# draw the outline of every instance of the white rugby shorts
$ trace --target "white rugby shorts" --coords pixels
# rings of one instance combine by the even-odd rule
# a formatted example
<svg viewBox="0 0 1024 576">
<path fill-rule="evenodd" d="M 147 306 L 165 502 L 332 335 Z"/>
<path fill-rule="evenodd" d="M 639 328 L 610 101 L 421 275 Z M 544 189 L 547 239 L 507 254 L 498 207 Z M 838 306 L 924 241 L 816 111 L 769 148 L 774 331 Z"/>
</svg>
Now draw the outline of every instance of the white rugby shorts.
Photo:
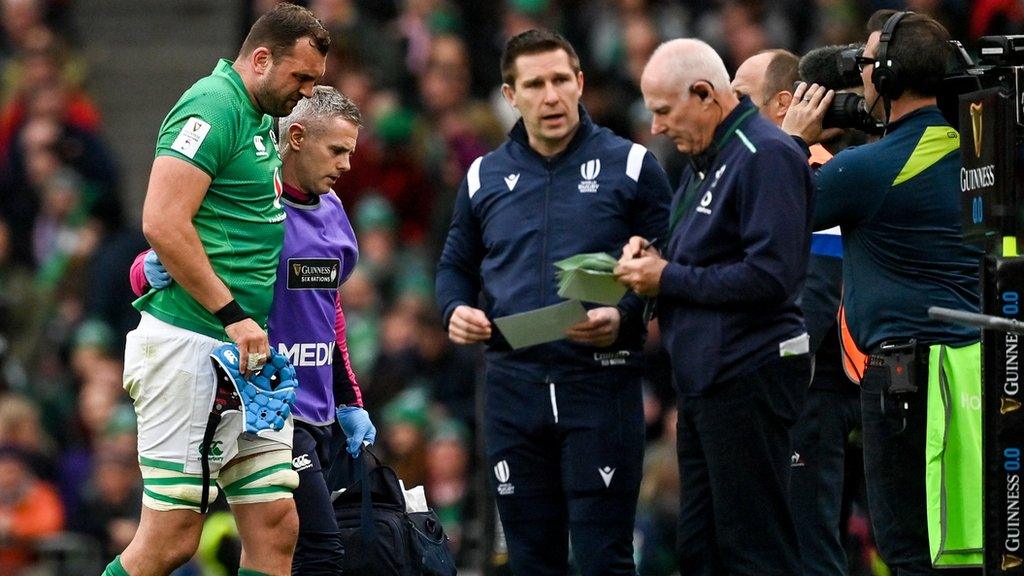
<svg viewBox="0 0 1024 576">
<path fill-rule="evenodd" d="M 216 378 L 209 354 L 224 342 L 172 325 L 143 312 L 139 326 L 127 334 L 124 370 L 124 387 L 134 402 L 138 423 L 138 448 L 140 464 L 190 474 L 202 474 L 200 448 L 215 395 Z M 216 479 L 221 468 L 233 459 L 276 450 L 292 449 L 293 421 L 290 416 L 283 429 L 264 438 L 242 436 L 244 417 L 239 411 L 225 414 L 211 443 L 209 462 L 211 477 Z"/>
</svg>

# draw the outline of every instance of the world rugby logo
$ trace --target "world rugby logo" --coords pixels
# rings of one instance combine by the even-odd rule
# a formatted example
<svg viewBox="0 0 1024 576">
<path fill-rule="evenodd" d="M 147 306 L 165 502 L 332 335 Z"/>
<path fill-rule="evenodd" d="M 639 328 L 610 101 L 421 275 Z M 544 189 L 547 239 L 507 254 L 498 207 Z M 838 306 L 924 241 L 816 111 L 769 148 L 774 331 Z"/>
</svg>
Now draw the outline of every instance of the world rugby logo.
<svg viewBox="0 0 1024 576">
<path fill-rule="evenodd" d="M 580 172 L 582 180 L 577 187 L 581 193 L 595 193 L 600 186 L 596 181 L 601 169 L 601 161 L 598 159 L 592 159 L 580 165 Z"/>
<path fill-rule="evenodd" d="M 507 483 L 510 477 L 510 472 L 509 467 L 507 461 L 503 460 L 494 466 L 494 470 L 497 480 L 501 483 Z"/>
<path fill-rule="evenodd" d="M 502 496 L 508 496 L 514 494 L 514 485 L 509 482 L 510 476 L 510 469 L 506 460 L 502 460 L 495 465 L 493 469 L 496 477 L 499 483 L 497 487 L 498 494 Z"/>
</svg>

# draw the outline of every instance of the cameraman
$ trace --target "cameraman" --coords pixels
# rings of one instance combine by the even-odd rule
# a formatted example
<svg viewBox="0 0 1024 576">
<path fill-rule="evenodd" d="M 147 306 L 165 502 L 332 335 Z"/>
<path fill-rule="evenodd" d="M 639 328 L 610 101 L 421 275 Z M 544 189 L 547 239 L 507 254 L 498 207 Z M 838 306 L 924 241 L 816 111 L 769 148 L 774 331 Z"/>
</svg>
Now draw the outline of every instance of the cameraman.
<svg viewBox="0 0 1024 576">
<path fill-rule="evenodd" d="M 793 449 L 791 460 L 790 503 L 800 549 L 801 576 L 843 576 L 847 571 L 847 562 L 840 534 L 847 437 L 860 420 L 860 393 L 845 377 L 841 360 L 837 316 L 841 294 L 842 248 L 837 228 L 813 233 L 807 277 L 801 293 L 800 303 L 810 340 L 810 350 L 815 356 L 815 372 L 800 417 L 791 430 Z M 793 86 L 800 79 L 837 89 L 851 88 L 839 71 L 836 59 L 846 46 L 827 46 L 810 52 L 801 59 L 786 50 L 769 50 L 748 58 L 737 69 L 731 88 L 738 96 L 749 95 L 765 118 L 780 126 L 793 100 Z M 832 154 L 819 143 L 810 147 L 809 163 L 815 169 L 832 158 Z M 836 136 L 832 141 L 844 140 L 844 130 L 830 130 Z"/>
<path fill-rule="evenodd" d="M 978 267 L 981 251 L 963 244 L 958 177 L 961 162 L 958 133 L 948 125 L 935 104 L 950 52 L 948 32 L 930 16 L 882 9 L 869 18 L 869 36 L 862 55 L 857 58 L 868 106 L 886 119 L 887 131 L 877 142 L 844 150 L 818 171 L 814 229 L 824 229 L 839 225 L 842 230 L 844 303 L 850 330 L 858 347 L 869 354 L 861 391 L 865 469 L 870 511 L 879 551 L 896 576 L 981 573 L 973 570 L 934 570 L 930 559 L 925 499 L 925 447 L 929 346 L 943 344 L 955 348 L 977 345 L 978 331 L 928 319 L 927 310 L 932 305 L 977 312 L 979 302 Z M 812 143 L 821 135 L 820 121 L 833 93 L 814 85 L 798 87 L 783 129 Z"/>
</svg>

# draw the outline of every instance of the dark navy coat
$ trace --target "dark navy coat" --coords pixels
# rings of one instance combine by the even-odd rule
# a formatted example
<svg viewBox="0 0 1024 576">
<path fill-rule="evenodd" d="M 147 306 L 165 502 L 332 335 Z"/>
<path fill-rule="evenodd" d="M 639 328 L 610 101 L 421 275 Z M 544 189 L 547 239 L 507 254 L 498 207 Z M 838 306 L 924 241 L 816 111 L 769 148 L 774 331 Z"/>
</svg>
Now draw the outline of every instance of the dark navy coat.
<svg viewBox="0 0 1024 576">
<path fill-rule="evenodd" d="M 781 354 L 779 344 L 806 332 L 797 302 L 806 274 L 809 250 L 814 186 L 805 155 L 789 137 L 759 114 L 746 97 L 719 125 L 708 150 L 692 159 L 673 202 L 670 239 L 667 250 L 668 265 L 662 273 L 658 309 L 662 335 L 672 359 L 674 377 L 682 395 L 698 395 L 718 382 L 748 374 Z"/>
<path fill-rule="evenodd" d="M 503 145 L 473 162 L 458 192 L 451 226 L 437 270 L 437 300 L 446 324 L 457 305 L 466 304 L 483 310 L 491 319 L 556 304 L 564 299 L 558 296 L 555 262 L 579 253 L 606 252 L 618 259 L 623 245 L 634 235 L 665 239 L 671 190 L 664 172 L 650 151 L 594 124 L 580 106 L 580 127 L 565 151 L 548 160 L 531 148 L 522 121 L 518 122 Z M 562 378 L 568 375 L 582 375 L 596 367 L 637 366 L 645 332 L 641 318 L 644 301 L 633 293 L 628 293 L 618 306 L 624 317 L 618 341 L 608 348 L 588 347 L 564 340 L 512 351 L 495 327 L 487 354 L 489 362 L 511 366 L 541 378 Z"/>
</svg>

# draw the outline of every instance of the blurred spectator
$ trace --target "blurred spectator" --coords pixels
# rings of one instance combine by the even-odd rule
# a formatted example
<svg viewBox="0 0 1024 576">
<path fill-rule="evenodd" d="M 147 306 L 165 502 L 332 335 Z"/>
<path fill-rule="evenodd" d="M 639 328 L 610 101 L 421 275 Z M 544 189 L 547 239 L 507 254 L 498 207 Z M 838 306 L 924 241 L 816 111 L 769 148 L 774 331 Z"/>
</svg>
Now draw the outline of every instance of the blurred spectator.
<svg viewBox="0 0 1024 576">
<path fill-rule="evenodd" d="M 421 388 L 409 388 L 393 399 L 382 411 L 384 424 L 383 437 L 380 442 L 386 454 L 385 461 L 392 467 L 408 487 L 425 485 L 427 480 L 426 453 L 426 433 L 428 422 L 428 405 L 425 391 Z"/>
<path fill-rule="evenodd" d="M 488 105 L 470 98 L 470 64 L 466 44 L 460 37 L 450 34 L 436 36 L 433 40 L 426 69 L 419 78 L 419 98 L 423 108 L 425 128 L 422 132 L 426 140 L 421 149 L 426 150 L 425 165 L 429 178 L 435 183 L 437 196 L 431 199 L 432 209 L 428 225 L 430 229 L 429 241 L 432 255 L 438 254 L 446 234 L 454 203 L 455 194 L 462 179 L 472 162 L 500 143 L 504 131 Z"/>
<path fill-rule="evenodd" d="M 400 37 L 405 45 L 405 68 L 415 76 L 419 76 L 425 71 L 430 54 L 430 48 L 432 33 L 437 30 L 450 30 L 456 26 L 457 17 L 452 7 L 444 0 L 408 0 L 404 5 L 404 9 L 396 22 Z"/>
<path fill-rule="evenodd" d="M 28 266 L 12 260 L 12 245 L 11 230 L 4 219 L 0 216 L 0 342 L 0 393 L 13 384 L 12 378 L 7 375 L 7 369 L 16 367 L 12 357 L 19 352 L 14 349 L 12 339 L 28 329 L 36 299 L 33 291 L 31 270 Z M 16 359 L 25 360 L 22 355 Z"/>
<path fill-rule="evenodd" d="M 72 170 L 63 167 L 50 175 L 42 185 L 42 206 L 33 228 L 33 254 L 36 262 L 44 269 L 52 267 L 59 261 L 65 261 L 69 257 L 91 253 L 98 239 L 98 231 L 84 226 L 84 215 L 82 211 L 82 179 Z"/>
<path fill-rule="evenodd" d="M 332 36 L 331 52 L 328 58 L 325 78 L 337 78 L 341 72 L 357 68 L 370 71 L 373 82 L 381 86 L 396 87 L 404 72 L 395 32 L 382 26 L 373 16 L 361 13 L 354 0 L 312 0 L 310 7 L 321 19 Z M 361 110 L 369 111 L 365 104 L 340 86 L 334 86 L 354 100 Z"/>
<path fill-rule="evenodd" d="M 353 224 L 358 236 L 360 251 L 360 267 L 367 275 L 374 285 L 376 292 L 383 301 L 388 303 L 396 301 L 404 284 L 410 276 L 426 274 L 427 267 L 422 259 L 401 244 L 398 234 L 400 220 L 391 203 L 382 196 L 372 195 L 362 199 L 356 206 Z"/>
<path fill-rule="evenodd" d="M 85 380 L 93 370 L 102 370 L 104 362 L 110 362 L 110 355 L 115 351 L 114 344 L 114 335 L 108 325 L 100 320 L 90 319 L 81 323 L 76 330 L 73 337 L 70 364 L 73 372 L 79 380 Z"/>
<path fill-rule="evenodd" d="M 764 49 L 778 47 L 789 48 L 792 36 L 792 31 L 786 18 L 777 5 L 759 0 L 722 0 L 720 10 L 705 12 L 697 21 L 695 27 L 699 37 L 706 40 L 721 56 L 729 70 L 734 70 L 743 61 Z"/>
<path fill-rule="evenodd" d="M 33 472 L 27 457 L 20 449 L 8 446 L 0 446 L 0 574 L 16 575 L 22 570 L 31 566 L 35 552 L 35 547 L 46 538 L 60 532 L 64 524 L 64 512 L 56 492 L 51 485 L 38 479 Z"/>
<path fill-rule="evenodd" d="M 363 395 L 368 410 L 375 411 L 382 407 L 386 410 L 396 405 L 397 398 L 407 390 L 417 378 L 414 346 L 416 334 L 415 315 L 396 306 L 391 308 L 381 320 L 379 342 L 380 347 L 370 379 L 364 386 Z"/>
<path fill-rule="evenodd" d="M 3 85 L 12 96 L 0 109 L 0 159 L 5 157 L 14 134 L 24 123 L 34 106 L 38 106 L 37 112 L 55 115 L 55 119 L 81 130 L 95 134 L 102 124 L 96 104 L 80 89 L 84 69 L 59 37 L 51 30 L 39 26 L 25 29 L 24 42 L 19 47 L 10 63 L 3 68 Z M 64 94 L 61 99 L 36 103 L 36 93 L 55 85 Z"/>
<path fill-rule="evenodd" d="M 366 198 L 379 196 L 386 199 L 393 214 L 397 217 L 392 223 L 398 238 L 408 246 L 422 243 L 430 218 L 434 192 L 433 184 L 427 177 L 421 161 L 422 155 L 416 148 L 418 120 L 414 113 L 391 99 L 383 99 L 380 103 L 371 106 L 370 117 L 374 127 L 365 136 L 361 135 L 358 147 L 359 162 L 353 164 L 351 171 L 334 186 L 345 206 L 357 208 Z M 356 232 L 361 233 L 357 225 Z"/>
<path fill-rule="evenodd" d="M 973 9 L 969 19 L 969 26 L 968 33 L 971 40 L 987 34 L 1020 34 L 1024 26 L 1024 8 L 1021 3 L 1013 0 L 979 0 L 973 3 Z M 959 36 L 951 29 L 951 33 L 954 38 Z"/>
<path fill-rule="evenodd" d="M 6 219 L 13 232 L 12 257 L 18 262 L 41 264 L 33 256 L 30 238 L 39 211 L 43 189 L 56 173 L 72 168 L 82 180 L 72 212 L 88 219 L 95 238 L 101 225 L 105 231 L 118 230 L 123 224 L 123 215 L 117 187 L 117 171 L 109 152 L 98 138 L 100 119 L 95 106 L 79 87 L 82 68 L 76 65 L 60 39 L 49 29 L 36 28 L 25 38 L 25 45 L 4 69 L 5 83 L 11 96 L 0 108 L 0 216 Z M 64 269 L 58 266 L 46 272 L 53 277 L 61 276 Z M 88 255 L 84 244 L 80 255 Z"/>
<path fill-rule="evenodd" d="M 133 447 L 128 453 L 112 447 L 98 452 L 91 479 L 84 493 L 81 509 L 75 517 L 74 529 L 91 536 L 100 544 L 103 557 L 111 557 L 122 552 L 134 536 L 141 511 L 142 485 Z"/>
<path fill-rule="evenodd" d="M 8 54 L 25 46 L 27 37 L 35 30 L 45 27 L 44 16 L 44 10 L 41 0 L 1 0 L 0 5 L 0 24 L 2 24 L 2 34 L 0 34 L 0 55 Z"/>
<path fill-rule="evenodd" d="M 93 446 L 101 438 L 123 395 L 122 387 L 121 364 L 106 358 L 89 368 L 79 394 L 78 415 L 83 425 L 87 440 Z"/>
<path fill-rule="evenodd" d="M 30 467 L 33 475 L 47 481 L 56 480 L 55 455 L 55 446 L 50 438 L 46 435 L 41 426 L 39 410 L 30 400 L 22 396 L 11 394 L 2 394 L 0 398 L 0 446 L 6 446 L 18 450 L 20 458 Z"/>
<path fill-rule="evenodd" d="M 0 50 L 0 56 L 7 50 L 15 48 L 22 43 L 17 39 L 28 30 L 40 27 L 46 27 L 58 31 L 63 35 L 73 39 L 75 35 L 70 25 L 68 10 L 71 0 L 1 0 L 0 5 Z"/>
<path fill-rule="evenodd" d="M 374 373 L 371 391 L 367 391 L 367 403 L 380 405 L 399 395 L 414 382 L 423 387 L 428 399 L 444 410 L 446 415 L 452 417 L 471 430 L 475 427 L 475 384 L 482 369 L 478 350 L 456 346 L 449 341 L 438 313 L 430 307 L 412 313 L 410 317 L 395 311 L 388 318 L 395 323 L 390 334 L 390 343 L 380 358 Z"/>
<path fill-rule="evenodd" d="M 364 266 L 358 266 L 342 286 L 341 296 L 346 318 L 346 333 L 350 359 L 354 372 L 359 376 L 360 381 L 367 380 L 379 354 L 379 345 L 380 323 L 379 318 L 381 299 Z"/>
<path fill-rule="evenodd" d="M 469 432 L 462 423 L 453 419 L 446 419 L 434 426 L 427 449 L 427 481 L 425 487 L 428 502 L 436 513 L 450 540 L 449 544 L 458 561 L 464 551 L 465 526 L 468 519 L 474 512 L 469 470 L 470 454 Z"/>
</svg>

